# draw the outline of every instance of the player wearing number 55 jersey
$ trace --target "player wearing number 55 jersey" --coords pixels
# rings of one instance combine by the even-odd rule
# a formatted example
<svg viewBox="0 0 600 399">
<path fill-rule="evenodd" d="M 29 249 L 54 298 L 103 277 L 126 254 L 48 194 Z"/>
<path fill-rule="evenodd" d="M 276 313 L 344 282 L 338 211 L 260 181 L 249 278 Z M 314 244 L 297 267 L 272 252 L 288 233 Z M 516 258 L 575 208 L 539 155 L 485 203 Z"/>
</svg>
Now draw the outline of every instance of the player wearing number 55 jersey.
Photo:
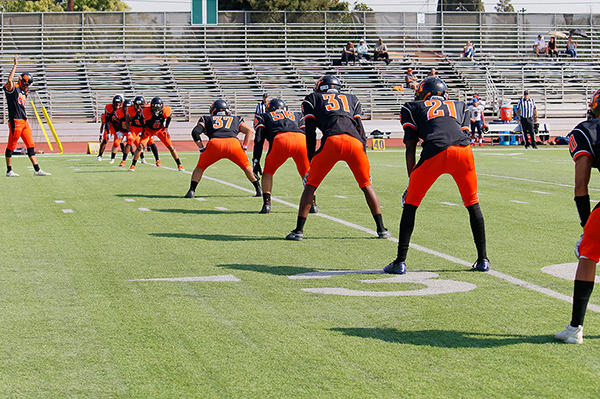
<svg viewBox="0 0 600 399">
<path fill-rule="evenodd" d="M 383 269 L 386 273 L 403 274 L 407 271 L 405 262 L 415 221 L 416 211 L 426 193 L 440 175 L 447 173 L 451 175 L 457 184 L 464 204 L 470 214 L 470 223 L 478 254 L 478 258 L 473 267 L 480 271 L 489 271 L 490 263 L 487 258 L 484 221 L 477 194 L 477 178 L 468 129 L 470 114 L 464 102 L 448 101 L 448 90 L 446 85 L 439 77 L 428 77 L 419 84 L 416 93 L 416 100 L 405 104 L 401 111 L 401 122 L 405 133 L 404 140 L 406 147 L 406 162 L 409 179 L 409 184 L 402 198 L 403 210 L 401 219 L 397 258 Z M 416 147 L 420 139 L 423 139 L 421 157 L 416 165 Z"/>
<path fill-rule="evenodd" d="M 343 160 L 348 164 L 357 182 L 364 193 L 368 205 L 375 220 L 379 238 L 388 238 L 390 234 L 383 224 L 379 200 L 371 184 L 370 173 L 370 166 L 366 151 L 366 136 L 361 120 L 361 105 L 357 97 L 351 94 L 344 94 L 340 93 L 341 84 L 338 78 L 332 75 L 325 75 L 318 80 L 315 86 L 314 92 L 306 96 L 302 104 L 302 108 L 305 119 L 306 136 L 308 157 L 311 161 L 309 171 L 305 179 L 306 183 L 300 202 L 296 228 L 286 236 L 286 239 L 300 241 L 303 237 L 303 230 L 305 222 L 313 202 L 315 192 L 322 181 L 337 162 Z M 315 154 L 317 126 L 323 134 L 319 150 Z"/>
<path fill-rule="evenodd" d="M 260 163 L 264 142 L 269 141 L 269 150 L 266 158 L 262 182 L 263 196 L 263 206 L 260 213 L 270 213 L 271 207 L 271 196 L 274 172 L 289 158 L 293 158 L 300 177 L 304 178 L 309 168 L 309 163 L 306 146 L 306 139 L 304 133 L 304 116 L 300 113 L 290 112 L 282 99 L 276 98 L 269 102 L 266 113 L 255 115 L 254 126 L 255 132 L 253 160 L 253 170 L 254 174 L 262 173 Z"/>
<path fill-rule="evenodd" d="M 579 124 L 568 134 L 570 152 L 575 164 L 575 179 L 574 198 L 583 229 L 583 234 L 577 244 L 575 253 L 579 260 L 575 278 L 571 321 L 565 330 L 557 334 L 554 338 L 568 343 L 579 344 L 583 343 L 583 323 L 588 303 L 594 286 L 597 264 L 600 260 L 600 203 L 590 212 L 590 200 L 588 186 L 593 168 L 600 170 L 600 89 L 592 97 L 589 108 L 589 114 L 590 120 Z"/>
<path fill-rule="evenodd" d="M 229 106 L 225 100 L 219 99 L 210 106 L 210 116 L 201 116 L 192 132 L 192 137 L 200 149 L 201 153 L 198 163 L 193 172 L 189 191 L 185 194 L 185 198 L 194 198 L 196 189 L 206 169 L 220 159 L 229 159 L 242 169 L 249 181 L 253 184 L 256 191 L 256 197 L 262 196 L 262 192 L 259 179 L 254 174 L 245 151 L 254 131 L 244 121 L 242 117 L 229 115 Z M 204 134 L 210 139 L 204 148 L 200 135 Z M 239 132 L 245 135 L 243 147 L 237 136 Z"/>
</svg>

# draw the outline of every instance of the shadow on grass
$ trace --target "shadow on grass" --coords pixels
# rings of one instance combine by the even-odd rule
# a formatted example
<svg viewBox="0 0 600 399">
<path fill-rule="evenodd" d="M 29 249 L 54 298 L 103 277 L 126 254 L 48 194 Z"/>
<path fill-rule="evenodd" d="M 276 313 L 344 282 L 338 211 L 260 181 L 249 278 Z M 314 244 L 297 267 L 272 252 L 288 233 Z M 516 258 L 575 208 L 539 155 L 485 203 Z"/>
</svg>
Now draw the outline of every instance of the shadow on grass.
<svg viewBox="0 0 600 399">
<path fill-rule="evenodd" d="M 479 333 L 448 330 L 436 330 L 402 331 L 391 328 L 332 328 L 331 330 L 343 333 L 344 335 L 365 338 L 378 339 L 387 342 L 422 346 L 426 346 L 450 348 L 479 348 L 498 347 L 525 343 L 538 344 L 544 344 L 558 342 L 554 338 L 554 334 L 550 335 L 533 335 L 485 334 Z M 596 339 L 600 337 L 586 337 Z"/>
<path fill-rule="evenodd" d="M 313 272 L 317 272 L 318 270 L 312 268 L 308 268 L 295 266 L 270 266 L 266 265 L 246 264 L 224 264 L 215 266 L 219 267 L 236 270 L 248 271 L 252 271 L 262 273 L 266 273 L 274 275 L 283 276 L 289 276 L 297 274 Z"/>
<path fill-rule="evenodd" d="M 185 192 L 182 192 L 182 194 L 167 195 L 147 194 L 142 194 L 138 193 L 134 194 L 114 194 L 118 197 L 133 198 L 178 198 L 188 201 L 192 200 L 184 198 Z M 248 198 L 254 196 L 248 195 L 199 195 L 195 198 Z"/>
<path fill-rule="evenodd" d="M 280 237 L 260 237 L 240 235 L 233 235 L 211 234 L 199 234 L 177 233 L 150 233 L 151 236 L 167 238 L 178 238 L 191 239 L 211 241 L 267 241 L 278 240 Z"/>
<path fill-rule="evenodd" d="M 234 211 L 230 210 L 200 209 L 151 209 L 156 212 L 173 213 L 189 214 L 208 215 L 213 215 L 234 214 L 257 214 L 259 211 Z"/>
</svg>

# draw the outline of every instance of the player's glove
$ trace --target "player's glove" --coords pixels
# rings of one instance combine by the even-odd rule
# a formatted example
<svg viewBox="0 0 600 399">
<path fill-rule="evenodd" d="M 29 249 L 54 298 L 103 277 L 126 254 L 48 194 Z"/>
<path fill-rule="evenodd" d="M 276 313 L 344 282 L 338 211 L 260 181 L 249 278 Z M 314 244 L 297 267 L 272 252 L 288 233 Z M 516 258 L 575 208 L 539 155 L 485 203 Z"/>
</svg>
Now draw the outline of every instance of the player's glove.
<svg viewBox="0 0 600 399">
<path fill-rule="evenodd" d="M 406 197 L 408 189 L 408 184 L 407 187 L 403 194 L 402 193 L 401 202 L 402 208 L 404 208 L 405 202 Z"/>
<path fill-rule="evenodd" d="M 263 174 L 261 166 L 258 159 L 253 159 L 253 172 L 257 177 L 260 173 L 261 176 Z"/>
<path fill-rule="evenodd" d="M 201 147 L 200 149 L 199 147 L 199 152 L 201 153 L 207 148 L 205 147 Z"/>
<path fill-rule="evenodd" d="M 248 146 L 246 145 L 244 145 L 242 146 L 244 151 L 247 151 Z"/>
<path fill-rule="evenodd" d="M 121 140 L 123 137 L 123 133 L 121 132 L 119 132 L 116 134 L 118 139 Z"/>
<path fill-rule="evenodd" d="M 579 260 L 580 256 L 579 248 L 583 238 L 583 234 L 581 234 L 581 235 L 575 246 L 575 250 L 574 251 L 575 255 Z"/>
</svg>

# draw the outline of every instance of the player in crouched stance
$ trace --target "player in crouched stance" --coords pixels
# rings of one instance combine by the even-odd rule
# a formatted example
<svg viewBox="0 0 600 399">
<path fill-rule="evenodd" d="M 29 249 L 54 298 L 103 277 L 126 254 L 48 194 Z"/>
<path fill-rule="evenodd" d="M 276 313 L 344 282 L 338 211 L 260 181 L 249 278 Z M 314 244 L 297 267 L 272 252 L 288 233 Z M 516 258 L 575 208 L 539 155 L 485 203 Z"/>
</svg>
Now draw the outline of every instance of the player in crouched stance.
<svg viewBox="0 0 600 399">
<path fill-rule="evenodd" d="M 210 116 L 201 116 L 192 132 L 192 137 L 200 149 L 201 153 L 198 163 L 192 174 L 190 188 L 184 198 L 194 198 L 196 189 L 206 169 L 220 159 L 229 159 L 241 168 L 256 190 L 256 197 L 262 197 L 262 192 L 259 179 L 255 176 L 245 151 L 254 131 L 244 121 L 242 117 L 229 115 L 229 106 L 225 100 L 220 99 L 213 102 L 210 108 Z M 200 134 L 205 134 L 209 139 L 205 148 L 202 142 Z M 240 131 L 245 136 L 242 145 L 237 136 Z"/>
<path fill-rule="evenodd" d="M 14 76 L 16 71 L 18 55 L 15 55 L 13 66 L 6 83 L 3 87 L 7 102 L 9 119 L 9 134 L 7 146 L 5 152 L 5 157 L 7 169 L 6 177 L 19 177 L 19 175 L 12 170 L 12 156 L 13 152 L 16 147 L 18 139 L 21 138 L 26 146 L 27 153 L 34 168 L 34 176 L 50 176 L 50 174 L 41 170 L 37 162 L 31 128 L 27 120 L 25 105 L 27 101 L 28 89 L 33 82 L 33 78 L 31 74 L 27 72 L 22 73 L 17 84 L 13 82 Z"/>
<path fill-rule="evenodd" d="M 254 122 L 255 138 L 253 157 L 253 171 L 256 175 L 263 173 L 262 185 L 263 195 L 263 206 L 260 213 L 266 214 L 271 212 L 271 195 L 273 183 L 273 175 L 282 164 L 289 158 L 293 158 L 301 178 L 305 176 L 309 169 L 305 135 L 303 130 L 304 126 L 304 118 L 301 113 L 288 111 L 288 107 L 282 99 L 276 98 L 269 102 L 266 113 L 256 115 Z M 264 174 L 261 169 L 260 161 L 265 140 L 269 142 L 269 150 L 265 161 Z M 312 213 L 316 213 L 314 205 Z"/>
<path fill-rule="evenodd" d="M 590 200 L 588 189 L 592 168 L 600 169 L 600 159 L 596 154 L 600 154 L 600 89 L 593 96 L 590 102 L 589 115 L 590 119 L 577 125 L 568 135 L 570 153 L 575 163 L 575 181 L 574 198 L 579 215 L 581 224 L 584 228 L 583 234 L 576 245 L 575 253 L 579 260 L 575 278 L 571 321 L 564 331 L 558 333 L 554 336 L 558 340 L 573 344 L 583 344 L 583 323 L 589 299 L 593 290 L 597 263 L 600 261 L 600 203 L 590 212 Z"/>
<path fill-rule="evenodd" d="M 378 238 L 387 238 L 391 236 L 388 230 L 384 226 L 379 201 L 370 179 L 370 166 L 366 151 L 366 136 L 361 120 L 362 107 L 357 97 L 351 94 L 340 94 L 341 84 L 338 78 L 332 75 L 325 75 L 316 82 L 314 92 L 306 96 L 302 104 L 302 108 L 305 119 L 306 136 L 308 157 L 311 161 L 309 171 L 305 179 L 305 186 L 300 202 L 296 228 L 286 236 L 287 240 L 299 241 L 303 239 L 303 230 L 306 219 L 313 203 L 315 192 L 322 181 L 337 162 L 342 160 L 346 162 L 352 171 L 357 182 L 364 193 L 367 203 L 376 222 Z M 320 147 L 315 154 L 317 126 L 323 134 Z"/>
<path fill-rule="evenodd" d="M 401 218 L 397 258 L 383 269 L 385 273 L 404 274 L 406 270 L 405 262 L 415 222 L 416 210 L 429 189 L 440 175 L 447 173 L 451 175 L 458 186 L 463 202 L 469 212 L 471 228 L 479 257 L 473 266 L 478 271 L 489 271 L 490 263 L 487 258 L 484 220 L 479 204 L 477 192 L 477 178 L 472 150 L 470 144 L 469 130 L 470 114 L 464 102 L 448 101 L 448 90 L 444 81 L 437 77 L 428 77 L 421 82 L 416 91 L 416 100 L 405 104 L 401 110 L 401 122 L 405 131 L 404 141 L 406 148 L 406 162 L 409 179 L 409 184 L 402 197 L 403 210 Z M 416 165 L 416 147 L 420 139 L 423 140 L 420 160 Z"/>
<path fill-rule="evenodd" d="M 142 137 L 134 155 L 131 166 L 129 170 L 131 172 L 135 171 L 135 166 L 143 149 L 154 135 L 158 136 L 162 143 L 167 147 L 176 163 L 180 172 L 185 170 L 172 143 L 169 134 L 168 129 L 171 119 L 171 108 L 164 105 L 163 100 L 159 97 L 155 97 L 151 100 L 150 107 L 141 108 L 144 129 Z M 157 160 L 157 167 L 159 165 Z"/>
</svg>

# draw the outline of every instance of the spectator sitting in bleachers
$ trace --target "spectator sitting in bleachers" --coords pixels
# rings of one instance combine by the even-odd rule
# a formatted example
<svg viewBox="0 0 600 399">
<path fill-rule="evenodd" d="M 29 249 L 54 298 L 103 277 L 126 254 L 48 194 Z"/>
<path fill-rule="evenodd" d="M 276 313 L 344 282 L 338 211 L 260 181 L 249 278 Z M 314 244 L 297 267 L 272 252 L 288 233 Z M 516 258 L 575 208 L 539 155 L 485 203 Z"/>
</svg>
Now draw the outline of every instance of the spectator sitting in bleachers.
<svg viewBox="0 0 600 399">
<path fill-rule="evenodd" d="M 416 91 L 416 90 L 418 86 L 418 79 L 413 73 L 413 72 L 412 68 L 408 68 L 406 72 L 405 79 L 406 87 L 410 88 Z"/>
<path fill-rule="evenodd" d="M 475 50 L 473 44 L 469 41 L 467 41 L 465 46 L 464 46 L 462 54 L 461 52 L 461 57 L 464 58 L 470 58 L 472 61 L 474 56 Z"/>
<path fill-rule="evenodd" d="M 354 44 L 352 42 L 348 42 L 346 46 L 344 47 L 341 55 L 341 59 L 342 65 L 347 64 L 350 62 L 355 63 L 356 59 Z"/>
<path fill-rule="evenodd" d="M 357 47 L 357 55 L 359 62 L 363 60 L 371 61 L 371 56 L 369 53 L 370 50 L 364 39 L 360 39 L 359 41 L 359 45 Z"/>
<path fill-rule="evenodd" d="M 550 41 L 549 41 L 547 49 L 548 49 L 548 52 L 547 52 L 550 57 L 554 56 L 558 57 L 558 53 L 556 43 L 556 41 L 554 37 L 551 37 Z"/>
<path fill-rule="evenodd" d="M 374 53 L 373 60 L 376 61 L 380 58 L 382 58 L 383 59 L 385 63 L 389 65 L 391 61 L 389 58 L 387 47 L 383 42 L 383 38 L 379 38 L 378 44 L 375 48 Z"/>
<path fill-rule="evenodd" d="M 436 76 L 437 76 L 436 70 L 433 68 L 432 67 L 428 75 L 427 76 L 427 77 Z"/>
<path fill-rule="evenodd" d="M 577 57 L 577 42 L 573 41 L 573 39 L 571 35 L 569 35 L 568 40 L 566 47 L 566 53 L 570 55 L 573 58 Z"/>
<path fill-rule="evenodd" d="M 548 55 L 548 48 L 544 39 L 542 35 L 538 35 L 534 42 L 533 47 L 533 52 L 535 52 L 536 56 L 540 56 L 540 53 Z"/>
</svg>

